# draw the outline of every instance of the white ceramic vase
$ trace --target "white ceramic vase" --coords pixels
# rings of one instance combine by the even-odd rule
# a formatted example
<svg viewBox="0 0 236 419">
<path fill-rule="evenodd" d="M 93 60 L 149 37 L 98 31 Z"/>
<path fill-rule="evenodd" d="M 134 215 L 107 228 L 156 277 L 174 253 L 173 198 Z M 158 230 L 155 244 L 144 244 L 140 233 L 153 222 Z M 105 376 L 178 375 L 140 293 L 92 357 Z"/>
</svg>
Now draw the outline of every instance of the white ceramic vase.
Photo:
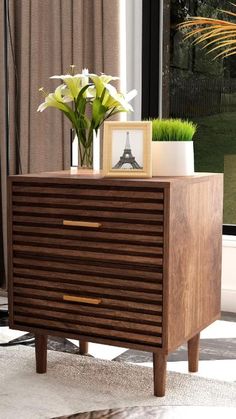
<svg viewBox="0 0 236 419">
<path fill-rule="evenodd" d="M 189 176 L 194 174 L 194 158 L 193 141 L 152 141 L 152 176 Z"/>
</svg>

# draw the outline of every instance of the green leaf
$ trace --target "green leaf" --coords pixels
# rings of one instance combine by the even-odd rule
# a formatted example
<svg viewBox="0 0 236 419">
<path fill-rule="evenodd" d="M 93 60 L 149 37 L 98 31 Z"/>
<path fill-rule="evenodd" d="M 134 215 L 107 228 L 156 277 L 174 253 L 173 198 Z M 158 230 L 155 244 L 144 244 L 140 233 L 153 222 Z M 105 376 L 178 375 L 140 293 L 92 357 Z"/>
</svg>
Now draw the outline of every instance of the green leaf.
<svg viewBox="0 0 236 419">
<path fill-rule="evenodd" d="M 101 96 L 101 103 L 102 103 L 106 92 L 106 88 L 104 88 Z"/>
<path fill-rule="evenodd" d="M 83 96 L 83 95 L 90 85 L 88 84 L 81 89 L 79 94 L 76 100 L 75 105 L 76 103 L 76 109 L 78 106 L 80 101 Z"/>
<path fill-rule="evenodd" d="M 101 121 L 104 117 L 105 114 L 108 108 L 103 105 L 102 106 L 101 100 L 100 98 L 96 98 L 93 102 L 92 109 L 92 118 L 94 122 L 94 128 L 98 127 L 99 126 Z"/>
<path fill-rule="evenodd" d="M 81 114 L 84 114 L 85 113 L 86 103 L 86 99 L 82 97 L 81 96 L 80 100 L 77 101 L 77 108 L 76 106 L 77 111 Z"/>
</svg>

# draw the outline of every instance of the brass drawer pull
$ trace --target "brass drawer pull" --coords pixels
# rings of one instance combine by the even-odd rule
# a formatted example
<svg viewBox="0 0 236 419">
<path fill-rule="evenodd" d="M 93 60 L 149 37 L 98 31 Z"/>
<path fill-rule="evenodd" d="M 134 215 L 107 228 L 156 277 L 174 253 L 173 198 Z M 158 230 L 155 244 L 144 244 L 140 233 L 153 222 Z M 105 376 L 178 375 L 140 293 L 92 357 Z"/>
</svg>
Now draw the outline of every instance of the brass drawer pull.
<svg viewBox="0 0 236 419">
<path fill-rule="evenodd" d="M 100 299 L 90 298 L 82 297 L 67 295 L 63 295 L 63 300 L 68 301 L 84 303 L 96 305 L 100 304 L 103 301 Z"/>
<path fill-rule="evenodd" d="M 63 220 L 63 225 L 68 226 L 84 227 L 95 228 L 99 228 L 101 225 L 101 223 L 93 222 L 78 221 L 68 220 Z"/>
</svg>

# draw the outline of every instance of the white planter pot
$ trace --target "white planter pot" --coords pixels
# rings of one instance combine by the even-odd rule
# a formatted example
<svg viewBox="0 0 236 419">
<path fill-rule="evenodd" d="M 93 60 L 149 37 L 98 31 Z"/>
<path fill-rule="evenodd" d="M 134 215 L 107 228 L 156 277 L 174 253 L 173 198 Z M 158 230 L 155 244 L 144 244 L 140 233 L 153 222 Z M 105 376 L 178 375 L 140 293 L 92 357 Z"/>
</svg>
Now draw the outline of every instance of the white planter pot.
<svg viewBox="0 0 236 419">
<path fill-rule="evenodd" d="M 193 141 L 152 141 L 152 176 L 185 176 L 194 174 L 194 160 Z"/>
</svg>

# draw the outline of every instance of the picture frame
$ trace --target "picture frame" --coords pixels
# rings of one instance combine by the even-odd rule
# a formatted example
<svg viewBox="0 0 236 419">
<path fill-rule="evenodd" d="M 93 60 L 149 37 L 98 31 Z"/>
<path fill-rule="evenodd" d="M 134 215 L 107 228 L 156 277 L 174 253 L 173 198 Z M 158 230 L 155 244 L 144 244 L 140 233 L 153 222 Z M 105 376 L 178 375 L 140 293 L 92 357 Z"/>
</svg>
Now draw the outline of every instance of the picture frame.
<svg viewBox="0 0 236 419">
<path fill-rule="evenodd" d="M 137 178 L 152 177 L 151 158 L 152 125 L 151 121 L 108 121 L 104 123 L 103 150 L 103 175 L 110 177 L 133 177 Z"/>
</svg>

